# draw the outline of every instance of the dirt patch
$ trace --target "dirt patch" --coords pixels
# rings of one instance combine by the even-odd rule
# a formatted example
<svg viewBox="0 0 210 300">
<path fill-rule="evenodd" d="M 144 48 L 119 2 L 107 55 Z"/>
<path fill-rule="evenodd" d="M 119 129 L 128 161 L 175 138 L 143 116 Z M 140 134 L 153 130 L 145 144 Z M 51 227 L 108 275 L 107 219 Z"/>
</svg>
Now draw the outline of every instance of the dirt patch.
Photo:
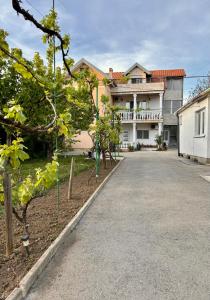
<svg viewBox="0 0 210 300">
<path fill-rule="evenodd" d="M 59 195 L 60 201 L 57 201 L 57 189 L 55 188 L 50 191 L 46 196 L 35 199 L 31 204 L 28 211 L 28 219 L 30 235 L 30 255 L 28 258 L 20 240 L 23 230 L 22 226 L 14 218 L 13 225 L 15 242 L 14 240 L 15 249 L 14 253 L 10 258 L 5 257 L 4 217 L 0 215 L 0 300 L 5 299 L 8 295 L 18 284 L 23 277 L 31 268 L 44 252 L 56 238 L 63 229 L 75 215 L 108 174 L 115 165 L 113 165 L 105 170 L 101 168 L 100 177 L 96 180 L 94 176 L 91 177 L 92 171 L 92 170 L 85 171 L 74 177 L 73 184 L 73 192 L 71 201 L 67 201 L 67 197 L 68 181 L 60 185 Z M 91 178 L 88 185 L 88 179 Z"/>
</svg>

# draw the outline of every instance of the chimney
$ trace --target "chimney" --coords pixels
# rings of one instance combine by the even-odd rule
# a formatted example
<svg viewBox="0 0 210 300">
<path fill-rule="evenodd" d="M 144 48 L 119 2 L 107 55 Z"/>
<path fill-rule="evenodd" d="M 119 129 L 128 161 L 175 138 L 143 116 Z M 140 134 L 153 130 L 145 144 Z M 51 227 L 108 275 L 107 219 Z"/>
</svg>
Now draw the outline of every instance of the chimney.
<svg viewBox="0 0 210 300">
<path fill-rule="evenodd" d="M 109 68 L 109 76 L 111 80 L 113 77 L 113 68 Z"/>
</svg>

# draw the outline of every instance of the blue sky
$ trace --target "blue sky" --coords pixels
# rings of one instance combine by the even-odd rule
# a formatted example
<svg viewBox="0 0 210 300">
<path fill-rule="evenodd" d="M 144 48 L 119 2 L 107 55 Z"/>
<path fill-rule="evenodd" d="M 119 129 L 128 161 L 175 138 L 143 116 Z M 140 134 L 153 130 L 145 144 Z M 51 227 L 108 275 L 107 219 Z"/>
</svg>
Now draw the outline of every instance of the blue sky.
<svg viewBox="0 0 210 300">
<path fill-rule="evenodd" d="M 149 0 L 108 0 L 55 0 L 62 31 L 71 34 L 71 49 L 70 54 L 76 61 L 82 57 L 86 58 L 103 70 L 107 72 L 110 66 L 116 71 L 123 71 L 136 61 L 146 68 L 153 69 L 185 68 L 187 75 L 206 75 L 210 69 L 210 5 L 209 0 Z M 22 48 L 26 57 L 32 57 L 35 50 L 44 54 L 44 48 L 40 39 L 41 35 L 35 28 L 21 17 L 16 15 L 11 6 L 11 1 L 0 0 L 0 27 L 5 29 L 10 33 L 9 40 L 11 46 Z M 52 0 L 27 0 L 43 15 L 48 12 L 52 4 Z M 33 9 L 26 0 L 22 0 L 23 6 L 31 11 L 37 19 L 41 18 L 40 13 Z M 189 89 L 194 81 L 185 79 L 185 90 Z"/>
</svg>

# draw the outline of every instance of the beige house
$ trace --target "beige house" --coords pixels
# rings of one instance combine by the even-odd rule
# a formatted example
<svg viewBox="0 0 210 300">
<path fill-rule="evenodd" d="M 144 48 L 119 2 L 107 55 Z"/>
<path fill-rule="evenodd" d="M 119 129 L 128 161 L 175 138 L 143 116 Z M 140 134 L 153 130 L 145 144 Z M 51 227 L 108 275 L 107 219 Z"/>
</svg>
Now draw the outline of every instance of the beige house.
<svg viewBox="0 0 210 300">
<path fill-rule="evenodd" d="M 163 135 L 165 142 L 170 146 L 177 146 L 177 120 L 173 113 L 182 106 L 183 98 L 183 80 L 185 73 L 184 69 L 162 70 L 147 70 L 137 62 L 124 72 L 114 72 L 111 67 L 108 73 L 105 73 L 89 62 L 82 58 L 72 69 L 72 71 L 78 71 L 87 66 L 97 77 L 99 81 L 99 103 L 100 113 L 102 113 L 102 107 L 100 101 L 100 96 L 104 94 L 108 96 L 111 104 L 120 106 L 122 108 L 119 113 L 121 117 L 123 131 L 121 135 L 121 147 L 126 148 L 130 145 L 134 146 L 138 143 L 148 146 L 155 145 L 155 137 L 158 135 Z M 87 149 L 92 146 L 92 142 L 86 131 L 81 133 L 77 138 L 78 142 L 74 144 L 74 148 Z M 104 78 L 110 79 L 111 84 L 105 87 L 103 83 Z"/>
</svg>

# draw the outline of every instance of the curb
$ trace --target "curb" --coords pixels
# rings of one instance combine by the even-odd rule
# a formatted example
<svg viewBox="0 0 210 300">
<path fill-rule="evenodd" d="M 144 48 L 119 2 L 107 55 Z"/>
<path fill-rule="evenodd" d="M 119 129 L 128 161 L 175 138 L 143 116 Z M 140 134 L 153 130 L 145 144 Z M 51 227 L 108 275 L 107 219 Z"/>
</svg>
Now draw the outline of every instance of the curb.
<svg viewBox="0 0 210 300">
<path fill-rule="evenodd" d="M 44 253 L 30 270 L 23 278 L 20 282 L 18 287 L 14 289 L 6 299 L 7 300 L 23 300 L 36 280 L 37 280 L 40 275 L 47 266 L 60 247 L 64 242 L 66 238 L 74 229 L 88 209 L 94 201 L 96 197 L 104 186 L 108 181 L 113 174 L 120 166 L 124 159 L 120 160 L 113 170 L 112 170 L 98 187 L 95 191 L 89 198 L 83 206 L 66 226 L 63 230 Z"/>
</svg>

